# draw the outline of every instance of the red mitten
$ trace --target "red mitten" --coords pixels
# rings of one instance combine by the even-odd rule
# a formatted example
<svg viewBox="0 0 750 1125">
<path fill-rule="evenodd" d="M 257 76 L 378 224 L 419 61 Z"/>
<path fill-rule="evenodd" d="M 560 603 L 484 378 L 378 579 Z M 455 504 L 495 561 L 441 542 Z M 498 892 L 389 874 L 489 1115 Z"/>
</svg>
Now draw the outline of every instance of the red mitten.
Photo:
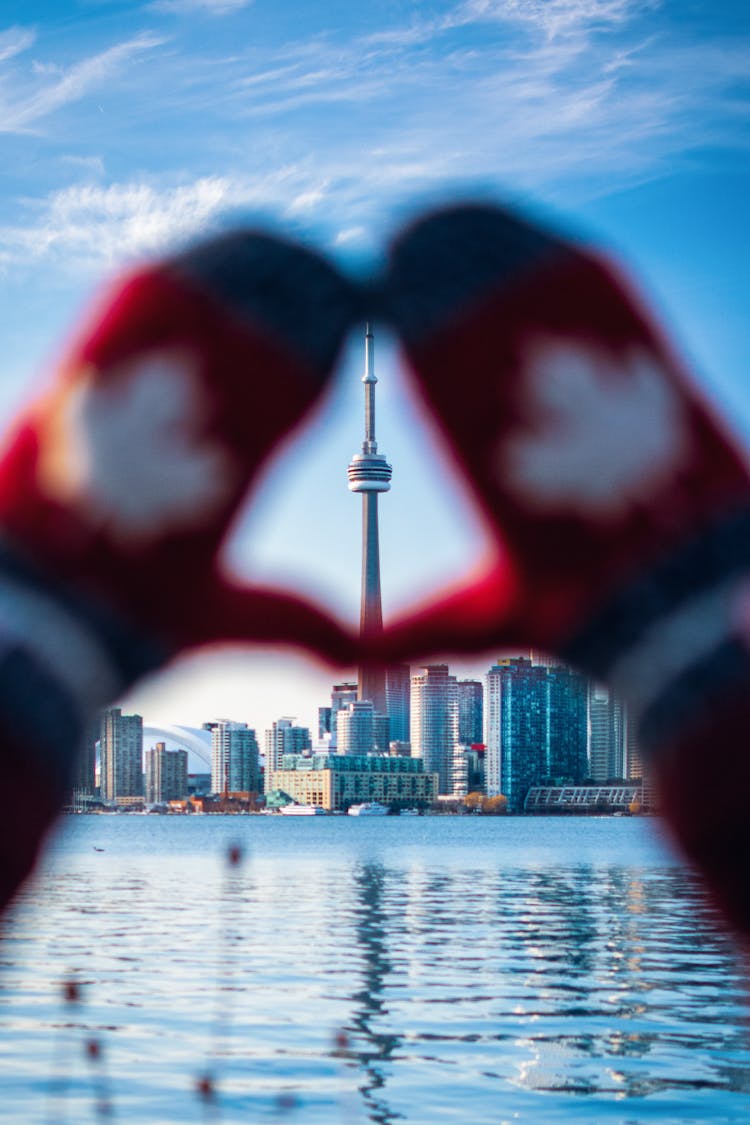
<svg viewBox="0 0 750 1125">
<path fill-rule="evenodd" d="M 39 837 L 63 797 L 82 722 L 137 678 L 184 648 L 222 640 L 295 643 L 338 662 L 352 659 L 352 640 L 322 612 L 291 596 L 237 585 L 222 573 L 218 556 L 228 528 L 261 464 L 321 395 L 356 309 L 356 293 L 326 262 L 301 247 L 253 232 L 229 233 L 131 276 L 118 285 L 64 359 L 55 385 L 15 425 L 0 463 L 0 637 L 2 641 L 0 695 L 4 774 L 14 813 L 2 819 L 0 899 L 7 898 L 32 863 Z"/>
<path fill-rule="evenodd" d="M 400 237 L 392 252 L 385 299 L 423 394 L 485 514 L 498 550 L 494 564 L 475 584 L 391 627 L 385 638 L 384 657 L 524 644 L 554 652 L 620 692 L 637 718 L 642 748 L 649 754 L 666 816 L 690 856 L 701 866 L 731 919 L 750 931 L 750 885 L 745 856 L 750 840 L 747 807 L 750 759 L 743 744 L 750 715 L 750 479 L 743 459 L 646 315 L 610 264 L 497 208 L 467 205 L 429 216 Z"/>
</svg>

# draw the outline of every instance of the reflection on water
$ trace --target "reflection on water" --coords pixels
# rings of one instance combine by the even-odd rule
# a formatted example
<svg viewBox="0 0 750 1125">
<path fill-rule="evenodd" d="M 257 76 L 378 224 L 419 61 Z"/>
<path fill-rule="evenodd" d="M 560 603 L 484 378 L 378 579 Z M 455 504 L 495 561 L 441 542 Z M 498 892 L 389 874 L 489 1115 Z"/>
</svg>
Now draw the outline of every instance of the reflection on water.
<svg viewBox="0 0 750 1125">
<path fill-rule="evenodd" d="M 352 996 L 354 1011 L 346 1030 L 352 1033 L 351 1057 L 356 1059 L 364 1074 L 364 1081 L 359 1087 L 369 1120 L 386 1125 L 400 1116 L 388 1110 L 385 1098 L 386 1067 L 399 1043 L 399 1036 L 391 1031 L 379 1030 L 378 1026 L 386 1012 L 385 1005 L 386 979 L 392 968 L 388 953 L 387 926 L 389 907 L 385 900 L 386 874 L 381 864 L 367 864 L 354 870 L 354 922 L 361 960 L 361 986 Z"/>
<path fill-rule="evenodd" d="M 200 817 L 189 823 L 135 818 L 80 818 L 6 926 L 0 946 L 4 1059 L 0 1067 L 0 1120 L 32 1122 L 96 1121 L 104 1075 L 117 1118 L 138 1123 L 170 1121 L 411 1122 L 600 1121 L 721 1122 L 750 1120 L 750 1055 L 741 963 L 691 876 L 648 839 L 649 826 L 637 821 L 516 821 L 447 825 L 439 819 L 369 825 L 335 822 L 296 824 L 253 818 L 241 823 L 250 857 L 229 872 L 222 860 L 237 821 Z M 79 982 L 81 1002 L 66 1006 L 59 988 L 65 978 Z M 195 1084 L 210 1073 L 216 1096 L 200 1098 Z M 98 1072 L 85 1052 L 93 1038 L 102 1045 Z"/>
</svg>

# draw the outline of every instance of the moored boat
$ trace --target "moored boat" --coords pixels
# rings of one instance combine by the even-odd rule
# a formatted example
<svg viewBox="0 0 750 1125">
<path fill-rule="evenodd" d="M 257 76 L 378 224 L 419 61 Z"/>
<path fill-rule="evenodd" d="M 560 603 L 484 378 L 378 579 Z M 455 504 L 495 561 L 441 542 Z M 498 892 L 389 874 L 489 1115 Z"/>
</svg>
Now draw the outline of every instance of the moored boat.
<svg viewBox="0 0 750 1125">
<path fill-rule="evenodd" d="M 289 804 L 280 808 L 280 813 L 289 816 L 305 816 L 328 815 L 327 810 L 317 806 L 311 805 L 293 804 Z"/>
<path fill-rule="evenodd" d="M 383 816 L 388 815 L 389 809 L 385 806 L 374 801 L 372 802 L 366 802 L 350 806 L 348 810 L 348 815 L 353 816 Z"/>
</svg>

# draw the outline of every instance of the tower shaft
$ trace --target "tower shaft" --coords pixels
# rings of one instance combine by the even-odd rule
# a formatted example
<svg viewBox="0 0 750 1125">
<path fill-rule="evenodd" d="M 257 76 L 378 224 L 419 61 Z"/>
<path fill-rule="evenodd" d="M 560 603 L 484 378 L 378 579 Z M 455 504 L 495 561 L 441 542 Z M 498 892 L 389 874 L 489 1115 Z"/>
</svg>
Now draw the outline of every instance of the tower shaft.
<svg viewBox="0 0 750 1125">
<path fill-rule="evenodd" d="M 361 638 L 365 643 L 382 632 L 382 616 L 378 516 L 378 493 L 389 490 L 392 470 L 386 459 L 378 450 L 375 431 L 375 387 L 377 380 L 374 371 L 374 339 L 368 322 L 365 339 L 365 373 L 362 380 L 365 393 L 365 427 L 361 453 L 355 455 L 348 469 L 350 491 L 362 492 L 362 582 L 360 624 Z M 358 669 L 358 699 L 372 701 L 376 714 L 386 715 L 386 693 L 385 668 L 370 665 L 365 662 Z"/>
<path fill-rule="evenodd" d="M 363 642 L 382 634 L 382 612 L 378 520 L 378 492 L 364 492 L 363 497 L 362 591 L 361 596 L 360 631 Z M 363 663 L 358 670 L 358 699 L 371 701 L 377 714 L 386 714 L 386 694 L 385 671 L 383 667 Z"/>
</svg>

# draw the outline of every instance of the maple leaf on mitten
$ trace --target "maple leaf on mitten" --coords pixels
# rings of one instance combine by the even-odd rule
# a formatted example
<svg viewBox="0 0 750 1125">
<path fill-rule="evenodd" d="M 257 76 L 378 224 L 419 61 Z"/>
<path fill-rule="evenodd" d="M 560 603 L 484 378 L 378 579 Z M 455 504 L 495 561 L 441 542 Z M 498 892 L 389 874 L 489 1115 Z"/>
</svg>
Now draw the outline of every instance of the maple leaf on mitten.
<svg viewBox="0 0 750 1125">
<path fill-rule="evenodd" d="M 462 588 L 390 625 L 383 640 L 382 659 L 530 644 L 556 654 L 613 687 L 628 703 L 672 828 L 732 920 L 750 933 L 750 883 L 744 859 L 750 840 L 745 795 L 750 785 L 750 757 L 744 751 L 750 683 L 750 482 L 743 454 L 710 409 L 641 305 L 611 263 L 498 207 L 465 205 L 429 215 L 402 234 L 393 247 L 384 287 L 384 306 L 405 347 L 418 387 L 482 510 L 495 547 L 492 562 Z"/>
<path fill-rule="evenodd" d="M 295 644 L 335 662 L 352 659 L 353 639 L 326 614 L 298 598 L 268 589 L 241 586 L 222 571 L 220 555 L 229 527 L 262 465 L 320 398 L 358 305 L 357 293 L 326 261 L 302 247 L 256 232 L 236 230 L 129 274 L 111 289 L 64 356 L 54 383 L 15 422 L 0 460 L 0 704 L 4 775 L 16 797 L 0 832 L 1 899 L 7 898 L 30 866 L 43 831 L 65 795 L 77 741 L 87 719 L 139 677 L 186 648 L 227 640 Z"/>
</svg>

